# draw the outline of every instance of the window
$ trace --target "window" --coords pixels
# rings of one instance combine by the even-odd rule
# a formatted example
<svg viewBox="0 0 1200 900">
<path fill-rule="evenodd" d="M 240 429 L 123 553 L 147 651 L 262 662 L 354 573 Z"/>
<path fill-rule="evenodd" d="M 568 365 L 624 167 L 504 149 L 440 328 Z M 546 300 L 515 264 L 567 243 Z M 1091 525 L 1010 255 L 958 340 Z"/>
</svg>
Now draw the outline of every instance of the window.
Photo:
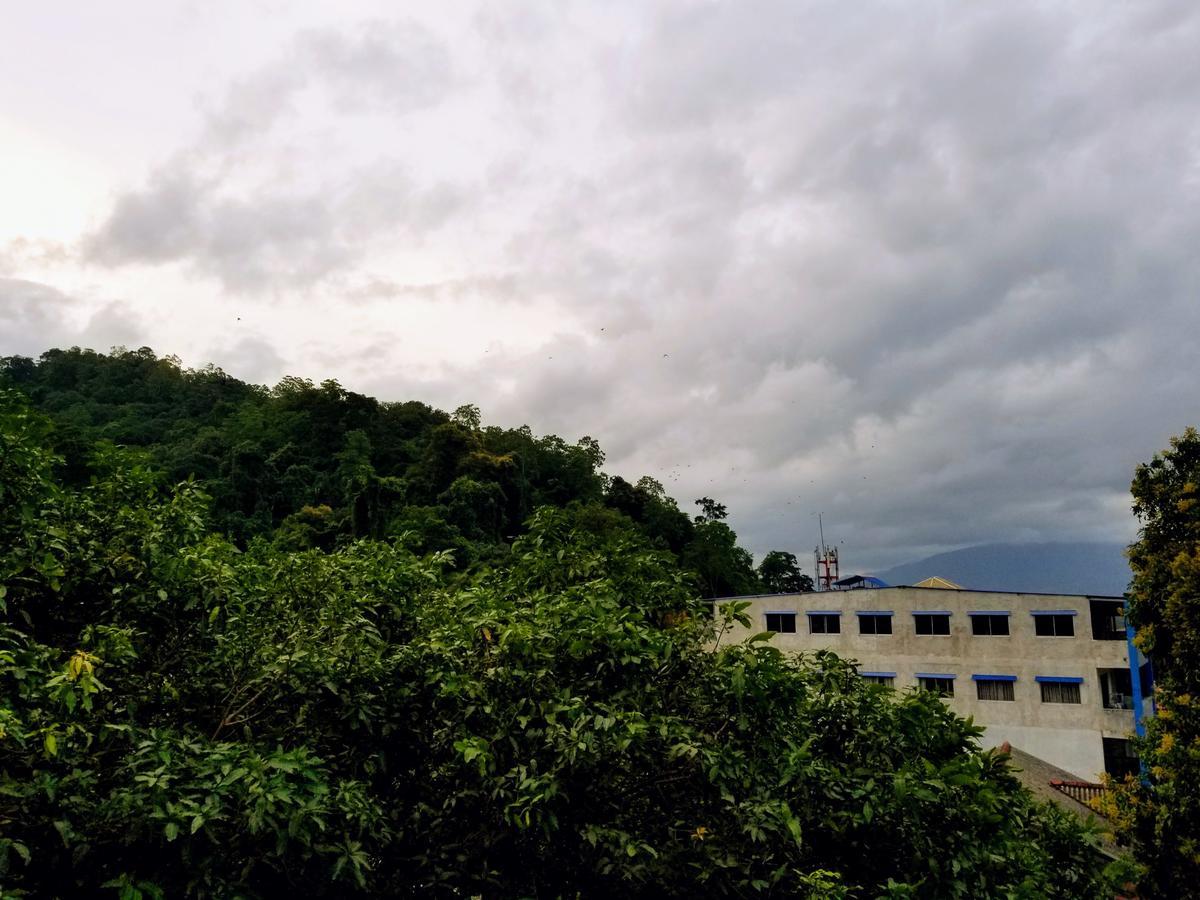
<svg viewBox="0 0 1200 900">
<path fill-rule="evenodd" d="M 1126 640 L 1126 624 L 1123 613 L 1123 601 L 1091 599 L 1089 603 L 1092 623 L 1093 639 L 1098 640 Z"/>
<path fill-rule="evenodd" d="M 942 696 L 949 697 L 954 697 L 954 676 L 950 675 L 937 675 L 926 674 L 917 676 L 919 685 L 924 690 L 936 693 Z"/>
<path fill-rule="evenodd" d="M 1118 777 L 1126 775 L 1136 775 L 1139 771 L 1139 762 L 1131 741 L 1124 739 L 1103 737 L 1102 742 L 1105 765 L 1105 769 L 1108 774 Z"/>
<path fill-rule="evenodd" d="M 840 614 L 836 613 L 821 612 L 819 613 L 808 613 L 809 626 L 811 634 L 836 634 L 840 633 Z"/>
<path fill-rule="evenodd" d="M 894 687 L 895 672 L 862 672 L 861 675 L 864 680 L 871 683 L 889 687 Z"/>
<path fill-rule="evenodd" d="M 971 613 L 970 617 L 972 628 L 972 634 L 978 636 L 1006 636 L 1010 634 L 1009 625 L 1009 617 L 1007 613 Z"/>
<path fill-rule="evenodd" d="M 1040 685 L 1042 703 L 1081 704 L 1080 684 L 1083 679 L 1076 679 L 1040 677 L 1036 679 Z"/>
<path fill-rule="evenodd" d="M 1131 673 L 1128 668 L 1103 668 L 1097 670 L 1098 679 L 1100 684 L 1102 706 L 1107 709 L 1133 709 L 1133 689 Z"/>
<path fill-rule="evenodd" d="M 1036 636 L 1074 636 L 1074 612 L 1034 612 L 1035 632 Z"/>
<path fill-rule="evenodd" d="M 946 612 L 927 612 L 925 613 L 914 613 L 915 630 L 917 635 L 950 635 L 949 621 L 950 614 Z"/>
<path fill-rule="evenodd" d="M 766 615 L 766 630 L 779 633 L 796 633 L 796 613 L 792 612 L 768 612 Z"/>
<path fill-rule="evenodd" d="M 978 699 L 984 701 L 1015 701 L 1014 684 L 1016 680 L 1015 676 L 1008 676 L 974 675 L 972 679 L 976 682 Z"/>
<path fill-rule="evenodd" d="M 867 635 L 892 635 L 892 612 L 873 613 L 859 613 L 858 618 L 860 634 Z"/>
</svg>

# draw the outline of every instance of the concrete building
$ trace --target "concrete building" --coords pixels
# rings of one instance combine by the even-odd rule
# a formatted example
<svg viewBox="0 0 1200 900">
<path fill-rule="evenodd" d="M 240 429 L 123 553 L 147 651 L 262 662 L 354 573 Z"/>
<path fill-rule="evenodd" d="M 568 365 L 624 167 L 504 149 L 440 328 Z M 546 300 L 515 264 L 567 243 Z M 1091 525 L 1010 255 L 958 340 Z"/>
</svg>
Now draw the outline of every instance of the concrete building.
<svg viewBox="0 0 1200 900">
<path fill-rule="evenodd" d="M 1150 665 L 1134 646 L 1122 616 L 1122 597 L 993 592 L 923 587 L 883 587 L 801 594 L 765 595 L 723 599 L 748 601 L 752 629 L 735 626 L 734 639 L 765 630 L 777 632 L 771 643 L 785 651 L 827 649 L 859 662 L 862 677 L 899 689 L 919 687 L 941 693 L 952 709 L 984 727 L 987 746 L 1006 742 L 1083 779 L 1096 780 L 1103 771 L 1118 774 L 1137 770 L 1128 739 L 1152 712 Z"/>
</svg>

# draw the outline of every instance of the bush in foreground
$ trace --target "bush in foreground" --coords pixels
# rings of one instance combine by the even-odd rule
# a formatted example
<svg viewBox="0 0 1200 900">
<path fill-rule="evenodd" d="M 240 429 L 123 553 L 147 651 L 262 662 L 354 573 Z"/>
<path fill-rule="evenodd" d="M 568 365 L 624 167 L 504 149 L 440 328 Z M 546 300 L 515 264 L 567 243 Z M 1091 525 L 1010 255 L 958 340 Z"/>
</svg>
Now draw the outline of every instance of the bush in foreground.
<svg viewBox="0 0 1200 900">
<path fill-rule="evenodd" d="M 537 896 L 1112 897 L 1090 837 L 1074 819 L 1035 802 L 1010 775 L 1003 757 L 976 749 L 977 730 L 925 693 L 898 694 L 863 683 L 850 665 L 829 654 L 803 660 L 778 653 L 764 635 L 728 646 L 677 568 L 629 530 L 578 511 L 542 510 L 504 563 L 465 579 L 444 575 L 438 556 L 418 559 L 396 545 L 365 541 L 334 551 L 286 552 L 264 541 L 243 553 L 208 532 L 205 498 L 188 483 L 165 491 L 137 460 L 111 449 L 96 454 L 91 484 L 77 491 L 59 485 L 40 421 L 8 396 L 0 424 L 0 877 L 7 895 L 62 896 L 110 889 L 115 896 Z"/>
</svg>

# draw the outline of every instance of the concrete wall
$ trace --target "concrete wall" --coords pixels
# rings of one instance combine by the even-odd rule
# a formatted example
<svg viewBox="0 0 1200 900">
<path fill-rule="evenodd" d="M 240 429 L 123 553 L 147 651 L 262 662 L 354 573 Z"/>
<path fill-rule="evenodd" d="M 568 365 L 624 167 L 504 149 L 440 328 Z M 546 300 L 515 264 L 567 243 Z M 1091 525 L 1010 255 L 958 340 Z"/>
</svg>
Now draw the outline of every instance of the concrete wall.
<svg viewBox="0 0 1200 900">
<path fill-rule="evenodd" d="M 997 745 L 1005 741 L 1087 780 L 1097 779 L 1104 768 L 1101 737 L 1124 737 L 1134 729 L 1132 711 L 1104 709 L 1096 669 L 1129 667 L 1125 640 L 1093 640 L 1089 597 L 897 587 L 747 598 L 752 629 L 735 628 L 734 639 L 765 630 L 767 612 L 796 612 L 796 634 L 778 633 L 771 642 L 787 652 L 826 648 L 859 662 L 861 671 L 896 672 L 894 686 L 899 690 L 917 685 L 917 673 L 954 674 L 955 694 L 945 701 L 957 712 L 986 727 L 986 741 Z M 1082 678 L 1079 704 L 1043 703 L 1037 676 Z M 1073 610 L 1074 637 L 1040 637 L 1035 634 L 1033 611 Z M 974 674 L 1015 676 L 1013 701 L 985 701 L 978 698 Z M 970 611 L 1008 612 L 1009 636 L 973 636 Z M 913 613 L 920 611 L 950 611 L 950 635 L 917 635 Z M 861 635 L 856 613 L 860 611 L 891 611 L 892 635 Z M 811 634 L 806 613 L 812 611 L 840 611 L 840 634 Z"/>
</svg>

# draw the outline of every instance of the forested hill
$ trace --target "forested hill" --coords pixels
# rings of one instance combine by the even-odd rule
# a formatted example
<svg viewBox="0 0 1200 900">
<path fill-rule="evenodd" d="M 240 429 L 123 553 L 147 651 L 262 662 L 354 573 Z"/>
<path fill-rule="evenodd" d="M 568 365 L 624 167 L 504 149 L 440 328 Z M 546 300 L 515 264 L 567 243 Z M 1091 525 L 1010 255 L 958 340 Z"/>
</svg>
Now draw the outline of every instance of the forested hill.
<svg viewBox="0 0 1200 900">
<path fill-rule="evenodd" d="M 40 358 L 0 357 L 0 383 L 20 390 L 53 422 L 55 447 L 65 460 L 65 479 L 86 479 L 87 461 L 100 441 L 145 449 L 150 463 L 176 482 L 195 477 L 212 499 L 215 525 L 236 543 L 266 536 L 286 549 L 324 548 L 359 537 L 400 538 L 418 553 L 450 549 L 459 568 L 503 553 L 537 506 L 572 507 L 597 530 L 628 516 L 655 546 L 670 550 L 696 577 L 706 596 L 741 594 L 777 587 L 796 589 L 794 560 L 780 572 L 776 553 L 765 586 L 724 519 L 724 506 L 708 500 L 694 519 L 649 476 L 633 482 L 603 474 L 604 454 L 596 441 L 586 436 L 573 443 L 553 435 L 535 436 L 528 427 L 483 426 L 478 408 L 466 405 L 449 414 L 418 401 L 384 402 L 346 390 L 333 379 L 319 383 L 290 376 L 272 388 L 244 383 L 213 366 L 186 370 L 175 357 L 158 357 L 150 348 L 106 354 L 78 349 L 46 351 Z"/>
</svg>

